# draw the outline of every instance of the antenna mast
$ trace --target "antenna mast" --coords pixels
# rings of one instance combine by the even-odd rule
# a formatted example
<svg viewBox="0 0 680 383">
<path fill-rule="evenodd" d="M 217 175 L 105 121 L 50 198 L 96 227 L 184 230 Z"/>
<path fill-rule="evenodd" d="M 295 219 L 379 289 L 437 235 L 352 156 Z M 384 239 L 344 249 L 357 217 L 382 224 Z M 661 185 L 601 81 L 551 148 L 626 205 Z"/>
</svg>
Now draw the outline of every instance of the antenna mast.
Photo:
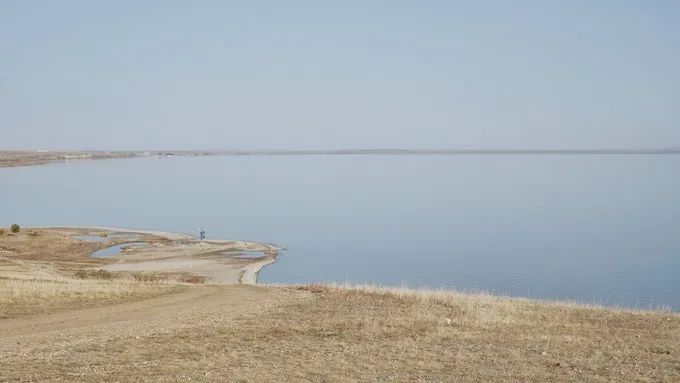
<svg viewBox="0 0 680 383">
<path fill-rule="evenodd" d="M 200 240 L 202 241 L 203 240 L 206 238 L 206 234 L 203 227 L 204 227 L 204 215 L 205 214 L 201 213 L 201 221 L 199 231 Z"/>
</svg>

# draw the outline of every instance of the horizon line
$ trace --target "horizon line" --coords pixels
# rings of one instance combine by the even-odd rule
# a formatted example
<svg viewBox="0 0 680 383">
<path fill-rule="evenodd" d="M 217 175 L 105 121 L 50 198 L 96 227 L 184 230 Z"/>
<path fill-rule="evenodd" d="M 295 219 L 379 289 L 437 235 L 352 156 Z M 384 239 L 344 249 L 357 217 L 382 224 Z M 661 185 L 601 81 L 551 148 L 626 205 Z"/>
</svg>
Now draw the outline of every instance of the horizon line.
<svg viewBox="0 0 680 383">
<path fill-rule="evenodd" d="M 63 153 L 132 153 L 169 154 L 236 155 L 282 155 L 345 154 L 434 154 L 680 154 L 680 147 L 667 146 L 667 147 L 629 148 L 601 148 L 579 149 L 572 148 L 556 149 L 534 148 L 488 148 L 418 149 L 396 148 L 337 149 L 134 149 L 130 150 L 120 149 L 111 150 L 101 149 L 0 149 L 0 153 L 22 152 Z"/>
</svg>

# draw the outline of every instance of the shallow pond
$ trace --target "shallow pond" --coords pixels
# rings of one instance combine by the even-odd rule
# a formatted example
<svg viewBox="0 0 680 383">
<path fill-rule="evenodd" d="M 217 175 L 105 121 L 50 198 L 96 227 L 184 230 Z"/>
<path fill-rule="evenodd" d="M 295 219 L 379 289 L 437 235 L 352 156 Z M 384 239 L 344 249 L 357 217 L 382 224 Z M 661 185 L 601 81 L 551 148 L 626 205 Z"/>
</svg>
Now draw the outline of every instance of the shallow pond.
<svg viewBox="0 0 680 383">
<path fill-rule="evenodd" d="M 110 239 L 109 237 L 105 237 L 96 235 L 73 235 L 72 238 L 83 241 L 95 243 L 101 243 L 109 241 Z"/>
<path fill-rule="evenodd" d="M 125 243 L 108 247 L 103 249 L 98 250 L 93 252 L 91 256 L 94 257 L 106 257 L 111 256 L 118 255 L 124 250 L 130 247 L 135 246 L 146 246 L 149 244 L 146 242 L 132 242 L 130 243 Z"/>
</svg>

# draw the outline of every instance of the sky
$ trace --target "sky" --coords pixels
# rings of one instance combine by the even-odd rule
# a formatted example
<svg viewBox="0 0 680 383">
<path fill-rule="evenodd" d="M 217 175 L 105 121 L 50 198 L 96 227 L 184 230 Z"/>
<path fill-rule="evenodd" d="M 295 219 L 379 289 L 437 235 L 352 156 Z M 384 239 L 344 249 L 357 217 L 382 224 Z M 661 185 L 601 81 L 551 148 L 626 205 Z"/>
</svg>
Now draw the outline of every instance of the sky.
<svg viewBox="0 0 680 383">
<path fill-rule="evenodd" d="M 680 1 L 503 1 L 190 1 L 46 1 L 0 0 L 0 149 L 339 149 L 396 148 L 424 149 L 615 148 L 680 147 Z"/>
</svg>

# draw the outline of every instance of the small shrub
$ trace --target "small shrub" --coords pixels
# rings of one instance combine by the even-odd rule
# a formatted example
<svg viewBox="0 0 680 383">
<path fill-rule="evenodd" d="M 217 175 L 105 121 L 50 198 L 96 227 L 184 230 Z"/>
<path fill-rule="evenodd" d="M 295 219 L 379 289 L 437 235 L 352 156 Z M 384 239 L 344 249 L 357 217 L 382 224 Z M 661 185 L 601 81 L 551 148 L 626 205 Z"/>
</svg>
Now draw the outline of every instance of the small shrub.
<svg viewBox="0 0 680 383">
<path fill-rule="evenodd" d="M 157 282 L 162 280 L 167 279 L 166 276 L 159 274 L 149 273 L 137 272 L 132 274 L 133 279 L 137 281 L 146 282 Z"/>
<path fill-rule="evenodd" d="M 28 234 L 30 236 L 35 237 L 39 235 L 39 233 L 34 231 L 29 231 Z"/>
<path fill-rule="evenodd" d="M 10 231 L 13 233 L 19 233 L 21 229 L 20 230 L 20 226 L 16 224 L 12 224 L 10 228 Z"/>
<path fill-rule="evenodd" d="M 179 277 L 179 281 L 182 282 L 192 284 L 202 284 L 206 282 L 207 278 L 203 276 L 191 275 L 183 275 Z"/>
<path fill-rule="evenodd" d="M 5 234 L 5 230 L 1 228 L 0 229 L 0 236 L 1 236 Z"/>
<path fill-rule="evenodd" d="M 309 284 L 311 285 L 306 285 L 297 287 L 298 290 L 301 290 L 308 291 L 314 294 L 323 293 L 325 293 L 329 291 L 329 287 L 318 284 Z"/>
<path fill-rule="evenodd" d="M 96 270 L 79 270 L 75 273 L 75 277 L 82 279 L 95 279 L 110 280 L 114 278 L 114 274 L 108 271 L 101 269 Z"/>
</svg>

